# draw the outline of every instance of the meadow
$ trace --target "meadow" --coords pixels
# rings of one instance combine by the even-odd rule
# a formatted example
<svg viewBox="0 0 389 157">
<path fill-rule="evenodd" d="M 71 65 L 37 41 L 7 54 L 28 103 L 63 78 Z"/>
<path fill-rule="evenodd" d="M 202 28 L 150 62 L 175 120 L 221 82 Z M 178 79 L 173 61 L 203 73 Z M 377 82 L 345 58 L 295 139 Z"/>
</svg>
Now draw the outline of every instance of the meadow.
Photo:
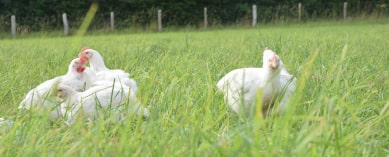
<svg viewBox="0 0 389 157">
<path fill-rule="evenodd" d="M 89 35 L 81 37 L 41 37 L 9 39 L 0 40 L 0 116 L 8 121 L 12 121 L 12 125 L 2 126 L 0 132 L 0 156 L 378 156 L 389 156 L 389 23 L 324 23 L 277 26 L 259 26 L 255 28 L 241 28 L 201 31 L 188 31 L 153 33 L 96 35 Z M 144 105 L 149 107 L 151 111 L 150 117 L 144 120 L 137 117 L 128 118 L 116 124 L 102 122 L 94 123 L 78 123 L 70 128 L 61 122 L 51 122 L 44 116 L 17 110 L 18 105 L 28 91 L 44 81 L 66 73 L 68 65 L 85 45 L 97 50 L 103 55 L 108 68 L 126 70 L 137 81 L 139 88 L 138 96 Z M 218 92 L 215 86 L 219 79 L 233 69 L 247 67 L 260 67 L 262 63 L 262 54 L 264 47 L 268 47 L 278 53 L 289 71 L 298 77 L 297 89 L 283 114 L 263 119 L 257 115 L 247 118 L 240 118 L 225 105 L 222 94 Z"/>
</svg>

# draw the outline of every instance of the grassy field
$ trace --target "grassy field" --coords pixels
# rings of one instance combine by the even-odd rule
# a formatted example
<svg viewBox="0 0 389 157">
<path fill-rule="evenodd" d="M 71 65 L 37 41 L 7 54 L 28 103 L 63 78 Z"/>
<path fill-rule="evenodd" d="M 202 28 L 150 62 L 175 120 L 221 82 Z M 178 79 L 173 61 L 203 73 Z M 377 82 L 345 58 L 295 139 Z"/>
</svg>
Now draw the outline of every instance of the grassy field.
<svg viewBox="0 0 389 157">
<path fill-rule="evenodd" d="M 112 35 L 99 35 L 76 38 L 38 37 L 12 40 L 6 39 L 0 41 L 0 96 L 0 116 L 14 122 L 12 127 L 2 126 L 0 134 L 0 156 L 378 156 L 389 156 L 389 23 L 335 23 L 329 24 L 323 23 L 282 26 L 266 26 L 250 29 L 230 29 L 195 32 L 176 32 Z M 77 124 L 70 128 L 60 122 L 52 124 L 44 117 L 31 113 L 20 113 L 16 108 L 28 91 L 43 81 L 66 73 L 68 65 L 83 46 L 88 46 L 99 51 L 105 58 L 107 66 L 113 69 L 118 68 L 126 70 L 137 82 L 140 90 L 137 96 L 151 109 L 151 117 L 145 120 L 129 118 L 116 125 L 102 122 L 87 125 Z M 285 114 L 264 120 L 257 116 L 242 120 L 226 107 L 221 94 L 216 89 L 215 84 L 220 78 L 233 69 L 245 67 L 258 67 L 262 65 L 262 50 L 266 46 L 277 52 L 291 73 L 298 77 L 298 87 L 294 96 L 289 104 Z"/>
</svg>

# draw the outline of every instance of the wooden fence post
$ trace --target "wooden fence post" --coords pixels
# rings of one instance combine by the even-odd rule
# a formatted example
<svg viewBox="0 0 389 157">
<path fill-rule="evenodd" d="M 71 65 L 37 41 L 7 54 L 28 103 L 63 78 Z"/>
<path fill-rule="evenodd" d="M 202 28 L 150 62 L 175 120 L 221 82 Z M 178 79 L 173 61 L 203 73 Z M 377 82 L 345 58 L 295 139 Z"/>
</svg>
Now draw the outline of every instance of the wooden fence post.
<svg viewBox="0 0 389 157">
<path fill-rule="evenodd" d="M 298 20 L 300 23 L 301 19 L 301 13 L 302 5 L 300 1 L 298 4 Z"/>
<path fill-rule="evenodd" d="M 64 30 L 64 34 L 66 37 L 69 33 L 69 27 L 66 13 L 63 13 L 62 18 L 63 18 Z"/>
<path fill-rule="evenodd" d="M 343 9 L 343 19 L 346 20 L 347 18 L 347 2 L 344 2 Z"/>
<path fill-rule="evenodd" d="M 12 15 L 11 18 L 11 33 L 13 38 L 17 37 L 16 36 L 16 20 L 15 15 Z"/>
<path fill-rule="evenodd" d="M 111 31 L 115 30 L 114 29 L 114 12 L 110 12 L 110 23 Z"/>
<path fill-rule="evenodd" d="M 207 9 L 208 8 L 204 7 L 204 28 L 207 28 L 208 23 L 207 16 Z"/>
<path fill-rule="evenodd" d="M 257 6 L 254 4 L 252 7 L 252 19 L 253 17 L 252 21 L 252 25 L 253 27 L 256 26 L 257 20 Z"/>
<path fill-rule="evenodd" d="M 161 32 L 162 30 L 162 12 L 159 8 L 158 10 L 158 31 Z"/>
</svg>

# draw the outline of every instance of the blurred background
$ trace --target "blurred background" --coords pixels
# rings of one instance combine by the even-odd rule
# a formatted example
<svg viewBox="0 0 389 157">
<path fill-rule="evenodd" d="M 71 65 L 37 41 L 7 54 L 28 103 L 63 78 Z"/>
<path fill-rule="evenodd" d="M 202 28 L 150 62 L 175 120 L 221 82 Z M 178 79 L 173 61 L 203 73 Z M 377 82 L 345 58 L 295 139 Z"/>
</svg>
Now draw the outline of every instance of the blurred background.
<svg viewBox="0 0 389 157">
<path fill-rule="evenodd" d="M 17 26 L 16 30 L 18 34 L 43 31 L 61 31 L 64 26 L 61 14 L 66 13 L 68 18 L 70 31 L 78 29 L 92 3 L 98 3 L 98 9 L 94 18 L 88 30 L 110 31 L 110 15 L 113 11 L 115 22 L 115 30 L 128 30 L 136 32 L 149 31 L 157 31 L 157 10 L 160 9 L 162 13 L 163 27 L 169 29 L 185 28 L 204 29 L 204 8 L 207 7 L 207 24 L 208 28 L 216 27 L 233 26 L 243 27 L 252 25 L 253 5 L 257 6 L 257 24 L 279 24 L 314 21 L 343 20 L 344 4 L 346 1 L 332 0 L 306 0 L 302 1 L 298 0 L 215 0 L 211 1 L 205 0 L 98 0 L 96 1 L 86 0 L 0 0 L 0 33 L 5 33 L 9 34 L 11 26 L 11 15 L 15 15 Z M 348 20 L 380 19 L 389 17 L 389 0 L 347 0 L 347 13 Z M 300 15 L 300 19 L 298 18 L 299 14 L 299 3 L 301 4 Z"/>
</svg>

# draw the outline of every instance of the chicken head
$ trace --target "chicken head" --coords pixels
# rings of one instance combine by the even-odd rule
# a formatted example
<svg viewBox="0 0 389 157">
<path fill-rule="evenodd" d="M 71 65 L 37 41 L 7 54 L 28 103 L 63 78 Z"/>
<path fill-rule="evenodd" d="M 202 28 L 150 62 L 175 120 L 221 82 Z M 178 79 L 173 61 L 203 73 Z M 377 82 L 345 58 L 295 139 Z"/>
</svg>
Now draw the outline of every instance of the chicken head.
<svg viewBox="0 0 389 157">
<path fill-rule="evenodd" d="M 90 50 L 89 52 L 90 48 L 89 47 L 85 47 L 80 51 L 79 56 L 79 57 L 81 61 L 81 63 L 85 64 L 86 62 L 92 58 L 93 54 Z"/>
<path fill-rule="evenodd" d="M 84 62 L 83 64 L 80 58 L 76 58 L 74 59 L 73 59 L 70 65 L 69 69 L 75 70 L 76 72 L 80 73 L 84 72 L 85 68 L 86 68 Z"/>
<path fill-rule="evenodd" d="M 263 53 L 263 67 L 268 67 L 272 70 L 277 70 L 280 65 L 280 60 L 276 53 L 271 50 L 267 48 L 265 48 L 265 51 Z"/>
<path fill-rule="evenodd" d="M 57 98 L 64 100 L 68 99 L 71 96 L 77 92 L 71 87 L 64 85 L 59 84 L 57 88 L 56 93 Z"/>
</svg>

